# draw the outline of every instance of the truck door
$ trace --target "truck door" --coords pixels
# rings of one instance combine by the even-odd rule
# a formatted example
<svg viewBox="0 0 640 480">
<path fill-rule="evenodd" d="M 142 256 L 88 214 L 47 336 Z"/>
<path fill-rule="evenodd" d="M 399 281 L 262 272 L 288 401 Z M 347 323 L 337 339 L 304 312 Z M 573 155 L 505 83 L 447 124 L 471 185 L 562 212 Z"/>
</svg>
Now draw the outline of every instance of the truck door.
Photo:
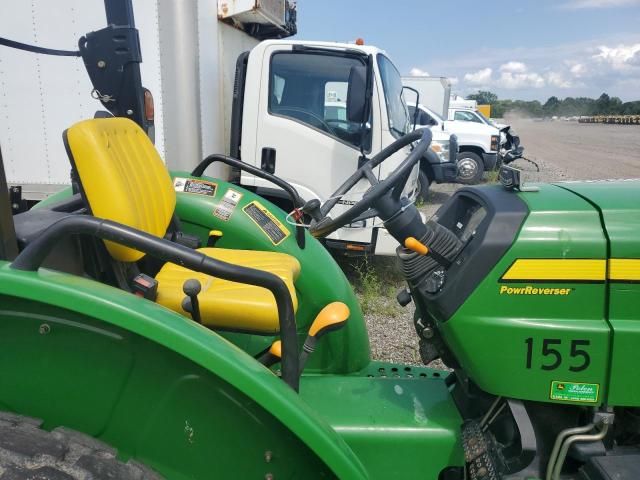
<svg viewBox="0 0 640 480">
<path fill-rule="evenodd" d="M 243 151 L 242 159 L 249 162 L 251 157 L 256 165 L 283 178 L 295 186 L 303 198 L 318 198 L 325 200 L 346 179 L 357 169 L 362 138 L 359 124 L 347 120 L 346 109 L 347 88 L 352 67 L 365 64 L 368 58 L 361 54 L 348 53 L 337 49 L 302 48 L 290 45 L 272 45 L 265 48 L 262 60 L 258 114 L 255 132 L 255 149 L 252 156 Z M 379 134 L 370 129 L 364 140 L 364 152 L 379 151 Z M 377 98 L 374 87 L 371 124 L 379 117 Z M 255 187 L 269 188 L 273 186 L 255 178 Z M 247 132 L 243 125 L 243 140 Z M 242 141 L 244 147 L 251 143 Z"/>
</svg>

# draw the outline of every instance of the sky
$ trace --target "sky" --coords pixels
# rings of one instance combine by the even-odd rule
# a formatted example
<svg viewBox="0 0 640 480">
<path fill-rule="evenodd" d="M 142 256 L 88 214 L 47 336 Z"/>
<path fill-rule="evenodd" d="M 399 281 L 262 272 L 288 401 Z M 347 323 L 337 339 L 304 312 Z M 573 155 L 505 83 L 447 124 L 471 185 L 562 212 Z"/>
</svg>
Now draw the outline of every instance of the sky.
<svg viewBox="0 0 640 480">
<path fill-rule="evenodd" d="M 598 97 L 603 91 L 624 101 L 640 100 L 640 0 L 497 0 L 493 1 L 463 0 L 298 0 L 298 39 L 351 42 L 360 37 L 367 43 L 385 50 L 403 75 L 422 75 L 445 76 L 451 79 L 453 92 L 464 96 L 479 90 L 490 90 L 503 99 L 544 100 L 553 95 L 560 98 L 581 96 Z"/>
</svg>

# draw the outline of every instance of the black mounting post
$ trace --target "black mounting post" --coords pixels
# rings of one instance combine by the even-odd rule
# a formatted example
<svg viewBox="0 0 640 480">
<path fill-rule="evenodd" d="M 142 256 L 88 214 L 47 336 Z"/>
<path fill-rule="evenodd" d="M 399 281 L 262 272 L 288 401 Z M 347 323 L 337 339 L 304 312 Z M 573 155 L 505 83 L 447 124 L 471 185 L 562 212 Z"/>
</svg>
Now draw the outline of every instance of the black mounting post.
<svg viewBox="0 0 640 480">
<path fill-rule="evenodd" d="M 153 125 L 153 119 L 147 119 L 145 113 L 145 90 L 142 85 L 140 67 L 142 61 L 139 36 L 134 21 L 132 0 L 105 0 L 104 3 L 108 27 L 88 33 L 79 39 L 79 49 L 89 76 L 94 88 L 94 94 L 101 102 L 104 107 L 115 116 L 130 118 L 148 132 Z"/>
<path fill-rule="evenodd" d="M 12 208 L 5 173 L 1 150 L 0 148 L 0 260 L 13 260 L 18 254 L 17 240 L 13 221 Z"/>
</svg>

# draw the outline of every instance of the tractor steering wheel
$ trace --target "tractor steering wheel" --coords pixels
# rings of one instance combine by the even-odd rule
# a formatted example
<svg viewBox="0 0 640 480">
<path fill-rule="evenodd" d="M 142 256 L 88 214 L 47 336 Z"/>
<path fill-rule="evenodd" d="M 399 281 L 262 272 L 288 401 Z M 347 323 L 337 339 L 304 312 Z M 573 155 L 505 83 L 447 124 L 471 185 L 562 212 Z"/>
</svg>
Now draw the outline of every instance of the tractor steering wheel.
<svg viewBox="0 0 640 480">
<path fill-rule="evenodd" d="M 362 220 L 378 216 L 384 211 L 383 221 L 390 217 L 403 208 L 399 198 L 414 166 L 419 162 L 432 141 L 432 132 L 428 129 L 420 129 L 412 132 L 400 138 L 373 157 L 363 165 L 334 192 L 326 203 L 319 208 L 319 215 L 311 213 L 317 220 L 312 221 L 309 231 L 316 238 L 325 237 L 344 226 Z M 356 185 L 361 179 L 365 179 L 370 183 L 371 187 L 357 203 L 334 219 L 328 215 L 338 202 L 340 198 Z M 402 148 L 418 140 L 418 144 L 402 163 L 383 181 L 378 181 L 373 170 L 388 158 Z"/>
</svg>

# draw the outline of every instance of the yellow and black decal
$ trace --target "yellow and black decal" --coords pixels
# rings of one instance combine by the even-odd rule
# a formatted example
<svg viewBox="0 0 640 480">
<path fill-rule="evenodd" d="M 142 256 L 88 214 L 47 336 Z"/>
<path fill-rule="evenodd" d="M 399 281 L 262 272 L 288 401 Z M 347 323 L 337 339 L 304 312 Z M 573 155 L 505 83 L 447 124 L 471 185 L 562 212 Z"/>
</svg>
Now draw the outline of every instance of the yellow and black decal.
<svg viewBox="0 0 640 480">
<path fill-rule="evenodd" d="M 605 281 L 607 269 L 606 260 L 602 259 L 516 259 L 501 277 L 501 282 L 525 282 L 529 283 L 540 282 L 600 283 Z"/>
<path fill-rule="evenodd" d="M 173 183 L 175 191 L 180 192 L 196 194 L 214 197 L 215 196 L 217 185 L 216 183 L 199 179 L 176 177 Z"/>
<path fill-rule="evenodd" d="M 640 282 L 640 259 L 628 259 L 615 258 L 607 260 L 601 259 L 516 259 L 503 274 L 499 281 L 501 283 L 527 283 L 531 284 L 542 283 L 603 283 L 607 281 L 625 283 L 631 283 Z M 534 285 L 518 286 L 511 286 L 501 285 L 498 292 L 502 295 L 556 295 L 565 296 L 570 294 L 573 290 L 572 288 L 541 288 Z"/>
<path fill-rule="evenodd" d="M 290 235 L 289 231 L 269 210 L 256 200 L 255 200 L 244 206 L 243 210 L 271 241 L 274 245 L 278 245 Z"/>
<path fill-rule="evenodd" d="M 614 258 L 609 260 L 609 268 L 608 277 L 610 281 L 622 283 L 640 283 L 640 259 L 634 258 L 635 259 L 623 258 Z"/>
</svg>

